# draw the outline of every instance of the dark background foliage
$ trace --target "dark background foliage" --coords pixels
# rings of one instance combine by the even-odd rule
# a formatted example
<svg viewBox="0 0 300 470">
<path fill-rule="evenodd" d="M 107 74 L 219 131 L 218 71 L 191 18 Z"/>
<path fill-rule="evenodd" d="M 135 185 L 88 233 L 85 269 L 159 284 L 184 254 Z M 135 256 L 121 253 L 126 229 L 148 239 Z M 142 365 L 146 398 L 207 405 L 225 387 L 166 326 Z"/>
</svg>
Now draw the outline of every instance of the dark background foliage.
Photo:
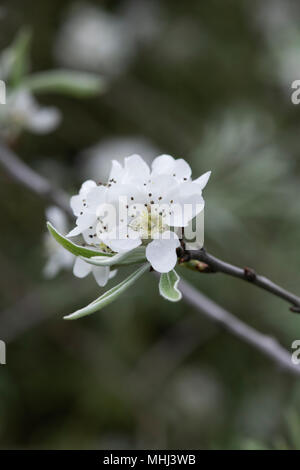
<svg viewBox="0 0 300 470">
<path fill-rule="evenodd" d="M 42 137 L 24 132 L 13 147 L 26 163 L 71 193 L 76 192 L 85 177 L 101 178 L 100 170 L 108 158 L 137 151 L 152 156 L 162 152 L 185 158 L 191 163 L 195 177 L 211 168 L 212 176 L 205 192 L 206 247 L 215 254 L 239 265 L 249 265 L 299 294 L 300 236 L 299 199 L 300 146 L 299 141 L 300 108 L 291 103 L 291 82 L 300 78 L 300 7 L 296 1 L 149 1 L 89 2 L 89 6 L 106 13 L 102 24 L 117 24 L 116 30 L 100 32 L 99 51 L 120 34 L 121 39 L 97 61 L 93 56 L 82 64 L 76 55 L 77 43 L 67 46 L 66 28 L 72 11 L 87 7 L 86 2 L 10 0 L 1 2 L 0 47 L 7 47 L 25 24 L 32 29 L 31 67 L 34 72 L 60 66 L 97 72 L 107 80 L 106 91 L 98 96 L 81 100 L 56 94 L 39 96 L 39 103 L 57 106 L 63 113 L 63 122 L 55 132 Z M 50 280 L 45 280 L 42 273 L 46 258 L 44 246 L 45 221 L 44 202 L 12 181 L 0 171 L 0 204 L 1 222 L 0 241 L 1 281 L 0 338 L 8 342 L 7 366 L 0 366 L 0 447 L 5 448 L 272 448 L 300 448 L 299 385 L 297 380 L 278 369 L 270 360 L 202 317 L 183 303 L 169 304 L 158 296 L 157 281 L 149 274 L 114 304 L 98 314 L 76 322 L 65 323 L 61 317 L 98 296 L 99 289 L 90 277 L 80 280 L 65 272 Z M 293 340 L 300 339 L 300 317 L 289 312 L 283 302 L 236 280 L 217 275 L 203 275 L 186 272 L 181 268 L 180 273 L 201 290 L 233 313 L 261 331 L 277 338 L 289 351 Z M 92 161 L 87 148 L 100 144 L 96 159 Z M 68 30 L 80 34 L 81 22 L 77 30 L 72 23 Z"/>
</svg>

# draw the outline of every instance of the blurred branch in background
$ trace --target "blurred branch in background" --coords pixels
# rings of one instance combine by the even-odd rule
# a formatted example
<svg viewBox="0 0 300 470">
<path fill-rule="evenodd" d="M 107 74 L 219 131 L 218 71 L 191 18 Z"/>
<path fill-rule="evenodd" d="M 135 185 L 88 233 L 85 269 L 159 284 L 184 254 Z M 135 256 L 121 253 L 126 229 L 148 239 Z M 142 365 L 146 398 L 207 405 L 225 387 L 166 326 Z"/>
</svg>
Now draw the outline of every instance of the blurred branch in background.
<svg viewBox="0 0 300 470">
<path fill-rule="evenodd" d="M 291 372 L 296 375 L 300 376 L 300 368 L 292 364 L 290 353 L 285 350 L 275 339 L 261 333 L 241 321 L 211 300 L 188 283 L 184 281 L 181 281 L 180 286 L 185 301 L 210 319 L 215 321 L 221 325 L 226 329 L 233 334 L 262 352 L 267 356 L 271 358 L 281 367 L 286 370 Z"/>
<path fill-rule="evenodd" d="M 272 338 L 262 334 L 238 319 L 218 305 L 199 292 L 187 283 L 182 281 L 181 288 L 184 300 L 210 319 L 218 323 L 230 332 L 244 341 L 250 344 L 269 357 L 282 368 L 296 375 L 300 375 L 300 369 L 291 362 L 290 354 L 276 341 Z M 70 214 L 70 210 L 67 203 L 67 197 L 62 191 L 55 188 L 44 178 L 29 168 L 10 150 L 4 145 L 0 145 L 0 163 L 7 173 L 14 179 L 40 196 L 53 202 Z"/>
<path fill-rule="evenodd" d="M 59 188 L 55 188 L 48 180 L 37 173 L 25 164 L 11 150 L 0 142 L 0 164 L 8 175 L 13 179 L 35 193 L 48 203 L 55 204 L 71 215 L 71 211 L 68 198 Z"/>
</svg>

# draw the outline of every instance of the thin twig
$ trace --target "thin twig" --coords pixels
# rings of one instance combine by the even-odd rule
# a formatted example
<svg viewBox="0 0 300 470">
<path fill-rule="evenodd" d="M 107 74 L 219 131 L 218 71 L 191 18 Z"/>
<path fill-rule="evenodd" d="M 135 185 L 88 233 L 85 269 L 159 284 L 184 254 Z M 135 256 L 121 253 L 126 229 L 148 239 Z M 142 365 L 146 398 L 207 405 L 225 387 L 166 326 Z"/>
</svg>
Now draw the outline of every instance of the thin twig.
<svg viewBox="0 0 300 470">
<path fill-rule="evenodd" d="M 250 344 L 270 358 L 281 367 L 287 371 L 291 372 L 295 375 L 300 376 L 300 366 L 297 366 L 292 363 L 290 353 L 283 348 L 275 339 L 259 332 L 252 327 L 243 322 L 201 293 L 195 288 L 185 281 L 181 281 L 179 287 L 186 303 L 192 306 L 211 320 L 215 321 L 234 335 L 245 341 L 246 343 Z"/>
<path fill-rule="evenodd" d="M 184 261 L 195 260 L 203 262 L 208 266 L 209 270 L 203 270 L 207 272 L 223 273 L 246 281 L 269 292 L 278 297 L 282 298 L 292 305 L 291 310 L 294 312 L 300 312 L 300 298 L 287 290 L 276 284 L 267 278 L 258 274 L 251 268 L 241 268 L 223 261 L 220 259 L 210 254 L 203 249 L 199 250 L 192 250 L 183 252 L 185 256 Z"/>
<path fill-rule="evenodd" d="M 236 336 L 255 347 L 269 357 L 281 367 L 295 375 L 300 376 L 300 367 L 293 365 L 290 355 L 276 340 L 262 334 L 241 321 L 205 296 L 186 282 L 181 281 L 181 289 L 185 302 L 193 307 L 210 319 L 219 323 L 229 331 Z M 12 178 L 45 199 L 57 205 L 70 214 L 70 210 L 67 202 L 68 198 L 64 192 L 53 187 L 50 182 L 32 170 L 25 164 L 10 150 L 0 143 L 0 164 Z M 245 274 L 245 270 L 223 262 L 202 250 L 198 252 L 193 251 L 193 258 L 208 264 L 212 270 L 226 273 L 249 281 L 289 301 L 296 307 L 300 306 L 300 299 L 292 294 L 277 286 L 267 279 L 257 275 L 251 271 L 252 280 Z M 189 251 L 185 253 L 192 259 Z"/>
</svg>

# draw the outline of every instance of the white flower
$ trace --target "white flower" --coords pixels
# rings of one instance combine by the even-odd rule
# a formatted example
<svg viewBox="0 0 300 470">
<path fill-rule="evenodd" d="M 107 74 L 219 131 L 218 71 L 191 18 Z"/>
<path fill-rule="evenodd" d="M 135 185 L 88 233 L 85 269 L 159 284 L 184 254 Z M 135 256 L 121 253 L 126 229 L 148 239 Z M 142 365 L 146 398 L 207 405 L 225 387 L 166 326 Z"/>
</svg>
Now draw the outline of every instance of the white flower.
<svg viewBox="0 0 300 470">
<path fill-rule="evenodd" d="M 62 269 L 71 269 L 73 264 L 73 273 L 76 277 L 83 278 L 92 273 L 98 285 L 102 287 L 116 274 L 116 270 L 110 272 L 110 267 L 93 266 L 87 263 L 80 258 L 76 257 L 55 241 L 50 234 L 46 234 L 45 242 L 47 254 L 49 258 L 44 268 L 44 275 L 48 278 L 53 278 Z M 52 206 L 46 209 L 47 220 L 49 220 L 60 232 L 65 233 L 67 232 L 67 219 L 64 212 L 57 207 Z"/>
<path fill-rule="evenodd" d="M 74 236 L 82 233 L 86 243 L 99 247 L 104 246 L 115 252 L 124 252 L 129 251 L 142 244 L 146 246 L 146 257 L 156 271 L 163 273 L 173 269 L 177 261 L 176 249 L 180 246 L 180 238 L 177 233 L 179 228 L 188 226 L 191 220 L 199 214 L 204 208 L 204 201 L 202 197 L 202 191 L 211 175 L 209 171 L 196 180 L 192 181 L 191 176 L 191 168 L 184 159 L 176 159 L 168 155 L 162 155 L 154 159 L 151 169 L 139 155 L 133 155 L 124 159 L 124 166 L 113 160 L 108 183 L 104 185 L 97 185 L 94 181 L 88 180 L 82 185 L 79 195 L 71 197 L 71 206 L 77 218 L 75 227 L 67 236 Z M 108 209 L 114 209 L 111 214 L 107 215 Z"/>
<path fill-rule="evenodd" d="M 131 35 L 122 21 L 122 19 L 97 7 L 86 5 L 79 5 L 72 7 L 58 35 L 53 52 L 60 63 L 69 67 L 73 67 L 81 68 L 85 70 L 98 71 L 112 75 L 118 74 L 126 69 L 135 53 L 135 44 Z"/>
<path fill-rule="evenodd" d="M 61 269 L 70 269 L 74 262 L 74 256 L 55 241 L 51 235 L 48 232 L 45 236 L 45 247 L 48 258 L 47 262 L 44 268 L 44 273 L 45 277 L 49 278 L 53 278 Z M 67 219 L 64 212 L 56 206 L 51 206 L 46 209 L 46 217 L 56 228 L 64 234 L 67 230 Z"/>
<path fill-rule="evenodd" d="M 52 131 L 59 125 L 61 118 L 60 112 L 55 107 L 41 107 L 34 98 L 31 93 L 24 89 L 19 89 L 19 90 L 9 95 L 8 96 L 6 105 L 0 107 L 0 121 L 2 122 L 7 133 L 18 133 L 21 129 L 26 129 L 34 133 L 41 134 L 47 133 Z"/>
<path fill-rule="evenodd" d="M 98 285 L 102 287 L 106 285 L 109 279 L 115 276 L 117 270 L 110 271 L 109 267 L 92 266 L 92 265 L 87 263 L 82 259 L 77 257 L 73 269 L 73 273 L 76 277 L 83 278 L 87 276 L 88 274 L 92 273 Z"/>
</svg>

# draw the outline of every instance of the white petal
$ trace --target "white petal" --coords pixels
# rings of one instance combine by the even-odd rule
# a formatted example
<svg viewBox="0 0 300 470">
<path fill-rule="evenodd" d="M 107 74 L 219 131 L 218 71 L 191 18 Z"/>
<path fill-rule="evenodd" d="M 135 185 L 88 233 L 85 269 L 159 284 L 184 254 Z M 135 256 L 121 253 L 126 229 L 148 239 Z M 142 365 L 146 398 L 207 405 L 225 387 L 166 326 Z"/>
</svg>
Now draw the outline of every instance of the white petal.
<svg viewBox="0 0 300 470">
<path fill-rule="evenodd" d="M 177 236 L 174 232 L 165 232 L 161 235 L 165 237 L 158 240 L 153 240 L 146 248 L 146 256 L 148 260 L 151 264 L 154 269 L 159 272 L 164 273 L 171 271 L 175 266 L 177 262 L 176 248 L 181 245 Z"/>
<path fill-rule="evenodd" d="M 76 196 L 72 196 L 70 201 L 70 205 L 73 211 L 74 215 L 79 216 L 81 211 L 83 210 L 83 204 L 82 197 L 78 195 L 74 195 Z"/>
<path fill-rule="evenodd" d="M 124 239 L 106 240 L 105 243 L 115 252 L 124 252 L 129 251 L 141 245 L 141 240 L 137 238 L 138 239 L 134 239 L 126 238 Z"/>
<path fill-rule="evenodd" d="M 198 214 L 203 209 L 204 205 L 204 201 L 202 195 L 201 187 L 191 182 L 181 183 L 175 191 L 173 191 L 172 198 L 175 202 L 170 206 L 173 214 L 170 216 L 168 224 L 175 227 L 186 226 L 190 220 Z"/>
<path fill-rule="evenodd" d="M 82 230 L 77 226 L 71 230 L 66 236 L 67 237 L 74 237 L 80 235 L 82 232 Z"/>
<path fill-rule="evenodd" d="M 133 205 L 137 203 L 145 203 L 145 190 L 141 188 L 138 184 L 118 184 L 113 186 L 108 190 L 107 197 L 107 202 L 118 206 L 120 201 L 120 196 L 122 199 L 123 205 L 127 204 L 128 206 Z"/>
<path fill-rule="evenodd" d="M 205 187 L 210 177 L 211 173 L 211 171 L 209 171 L 205 173 L 198 178 L 193 181 L 193 182 L 201 187 L 201 191 Z"/>
<path fill-rule="evenodd" d="M 76 221 L 77 226 L 73 229 L 67 234 L 67 237 L 72 237 L 76 236 L 80 234 L 91 226 L 95 226 L 94 225 L 96 218 L 96 214 L 85 213 L 81 215 L 80 214 Z"/>
<path fill-rule="evenodd" d="M 86 196 L 87 210 L 87 211 L 96 213 L 97 210 L 100 205 L 106 202 L 107 188 L 104 186 L 96 186 L 89 191 Z"/>
<path fill-rule="evenodd" d="M 161 174 L 168 175 L 174 177 L 179 181 L 186 181 L 190 179 L 192 172 L 189 164 L 183 159 L 175 159 L 169 155 L 162 155 L 156 158 L 155 158 L 152 164 L 153 175 L 163 175 Z"/>
<path fill-rule="evenodd" d="M 93 266 L 92 268 L 92 272 L 96 281 L 98 285 L 102 287 L 106 285 L 109 278 L 110 270 L 109 266 L 103 266 L 105 267 L 99 266 Z"/>
<path fill-rule="evenodd" d="M 83 278 L 87 276 L 91 271 L 92 270 L 92 266 L 81 259 L 82 258 L 77 257 L 75 261 L 73 269 L 73 273 L 76 277 Z"/>
<path fill-rule="evenodd" d="M 59 124 L 61 120 L 61 114 L 56 108 L 52 107 L 45 108 L 41 108 L 32 113 L 28 119 L 26 123 L 26 127 L 32 131 L 36 133 L 40 133 L 41 134 L 53 131 Z"/>
<path fill-rule="evenodd" d="M 112 162 L 112 166 L 109 177 L 109 180 L 114 179 L 117 183 L 122 182 L 122 178 L 124 174 L 124 170 L 122 166 L 118 161 L 114 160 Z"/>
<path fill-rule="evenodd" d="M 176 176 L 177 179 L 181 180 L 185 179 L 187 180 L 191 177 L 192 171 L 189 164 L 183 159 L 178 159 L 176 160 L 175 160 L 173 177 L 174 176 Z"/>
<path fill-rule="evenodd" d="M 139 155 L 135 154 L 125 158 L 125 163 L 126 177 L 125 183 L 130 181 L 132 179 L 136 179 L 145 180 L 149 179 L 150 174 L 150 170 L 147 164 Z"/>
<path fill-rule="evenodd" d="M 118 252 L 130 251 L 138 246 L 142 243 L 139 237 L 139 234 L 123 224 L 122 226 L 117 226 L 113 231 L 102 234 L 104 235 L 101 238 L 106 245 L 110 247 L 113 251 Z"/>
<path fill-rule="evenodd" d="M 147 200 L 151 201 L 152 199 L 156 203 L 161 203 L 159 204 L 167 203 L 169 204 L 173 196 L 169 197 L 169 195 L 172 191 L 176 192 L 175 188 L 177 188 L 179 184 L 175 178 L 169 175 L 166 174 L 162 175 L 155 175 L 151 178 L 151 182 L 146 187 L 146 194 Z"/>
<path fill-rule="evenodd" d="M 73 211 L 76 216 L 79 216 L 80 214 L 89 210 L 91 212 L 88 207 L 87 202 L 87 198 L 92 191 L 97 189 L 98 188 L 94 180 L 86 180 L 82 185 L 78 195 L 71 197 L 70 204 Z"/>
<path fill-rule="evenodd" d="M 94 235 L 97 235 L 97 225 L 98 221 L 97 220 L 86 229 L 82 231 L 82 235 L 84 239 L 84 241 L 88 244 L 95 244 L 100 243 L 100 241 L 98 237 Z"/>
<path fill-rule="evenodd" d="M 85 196 L 90 190 L 96 186 L 96 182 L 92 180 L 88 180 L 83 183 L 79 192 L 80 195 Z"/>
<path fill-rule="evenodd" d="M 78 217 L 76 223 L 81 230 L 82 231 L 93 225 L 96 219 L 96 214 L 90 213 L 84 213 Z"/>
<path fill-rule="evenodd" d="M 174 168 L 174 163 L 175 161 L 173 157 L 169 155 L 164 154 L 157 157 L 153 160 L 152 165 L 152 169 L 153 173 L 158 174 L 171 174 L 171 173 Z"/>
</svg>

